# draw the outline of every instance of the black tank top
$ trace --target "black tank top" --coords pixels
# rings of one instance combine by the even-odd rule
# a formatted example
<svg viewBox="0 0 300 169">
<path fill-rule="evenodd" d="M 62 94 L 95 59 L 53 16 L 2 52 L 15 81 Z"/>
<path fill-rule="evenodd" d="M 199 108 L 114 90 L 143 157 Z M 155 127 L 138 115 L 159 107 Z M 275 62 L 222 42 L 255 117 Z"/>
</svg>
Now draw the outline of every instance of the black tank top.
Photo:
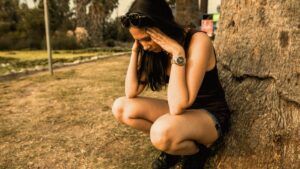
<svg viewBox="0 0 300 169">
<path fill-rule="evenodd" d="M 221 126 L 223 131 L 227 131 L 228 129 L 228 124 L 230 116 L 230 112 L 225 99 L 225 95 L 219 79 L 217 67 L 216 63 L 215 66 L 212 70 L 206 72 L 200 88 L 197 94 L 197 96 L 193 104 L 187 109 L 206 109 L 216 117 Z M 191 30 L 189 30 L 186 35 L 184 46 L 185 51 L 187 52 L 191 39 L 194 33 L 199 32 L 201 31 Z M 216 54 L 215 52 L 215 56 L 216 58 Z"/>
</svg>

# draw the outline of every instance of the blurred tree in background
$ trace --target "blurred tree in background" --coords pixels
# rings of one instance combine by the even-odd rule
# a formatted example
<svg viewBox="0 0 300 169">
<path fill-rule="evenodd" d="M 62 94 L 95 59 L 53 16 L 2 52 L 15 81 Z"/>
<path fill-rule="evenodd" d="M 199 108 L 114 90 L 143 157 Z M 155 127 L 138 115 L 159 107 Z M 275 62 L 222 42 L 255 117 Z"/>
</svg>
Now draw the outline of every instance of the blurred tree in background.
<svg viewBox="0 0 300 169">
<path fill-rule="evenodd" d="M 18 0 L 0 0 L 0 47 L 3 48 L 9 48 L 11 44 L 15 44 L 16 40 L 17 42 L 18 33 L 16 32 L 20 18 L 18 13 L 19 11 L 18 4 Z"/>
<path fill-rule="evenodd" d="M 72 49 L 88 47 L 96 47 L 108 43 L 105 41 L 113 41 L 117 40 L 122 41 L 126 41 L 130 40 L 129 34 L 126 30 L 122 29 L 119 18 L 113 19 L 110 18 L 112 12 L 118 5 L 118 0 L 52 0 L 48 0 L 50 20 L 50 24 L 52 43 L 54 49 Z M 27 4 L 20 1 L 22 0 L 0 0 L 0 50 L 38 49 L 41 49 L 45 48 L 45 36 L 43 2 L 42 0 L 34 0 L 35 7 L 29 8 Z M 83 36 L 87 39 L 82 40 Z M 70 5 L 72 1 L 72 6 Z"/>
<path fill-rule="evenodd" d="M 54 32 L 58 30 L 64 30 L 73 29 L 74 27 L 74 25 L 72 25 L 71 20 L 70 20 L 73 15 L 70 8 L 69 1 L 53 0 L 48 0 L 49 8 L 49 17 L 51 18 L 50 23 L 50 30 Z M 39 0 L 38 8 L 42 10 L 44 9 L 43 0 Z"/>
<path fill-rule="evenodd" d="M 120 18 L 111 19 L 111 15 L 114 9 L 118 7 L 118 0 L 48 0 L 50 20 L 50 26 L 52 45 L 54 49 L 73 49 L 91 47 L 96 47 L 104 45 L 109 46 L 114 46 L 116 41 L 131 41 L 132 39 L 128 31 L 121 27 Z M 40 49 L 45 48 L 45 32 L 44 21 L 43 0 L 33 0 L 35 6 L 29 8 L 27 4 L 20 0 L 0 0 L 0 50 Z M 175 5 L 176 0 L 166 0 L 171 5 Z"/>
<path fill-rule="evenodd" d="M 114 9 L 116 8 L 118 4 L 118 0 L 90 0 L 90 3 L 88 4 L 89 8 L 88 7 L 89 11 L 87 14 L 88 16 L 88 24 L 89 24 L 88 28 L 88 32 L 92 35 L 91 38 L 91 42 L 95 45 L 99 45 L 99 41 L 102 41 L 104 37 L 104 34 L 106 22 L 113 10 Z"/>
</svg>

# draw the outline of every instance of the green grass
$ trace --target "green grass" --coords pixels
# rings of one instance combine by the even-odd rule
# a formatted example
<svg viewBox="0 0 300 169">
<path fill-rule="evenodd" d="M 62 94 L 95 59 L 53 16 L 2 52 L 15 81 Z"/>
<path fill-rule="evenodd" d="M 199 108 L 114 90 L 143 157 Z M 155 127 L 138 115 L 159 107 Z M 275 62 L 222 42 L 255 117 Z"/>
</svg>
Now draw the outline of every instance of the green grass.
<svg viewBox="0 0 300 169">
<path fill-rule="evenodd" d="M 0 52 L 0 57 L 7 58 L 16 59 L 20 61 L 47 59 L 48 55 L 47 56 L 47 51 L 4 51 Z M 68 59 L 76 57 L 83 57 L 99 55 L 108 54 L 111 52 L 92 52 L 78 53 L 74 53 L 71 51 L 54 51 L 52 55 L 53 58 Z"/>
<path fill-rule="evenodd" d="M 26 69 L 33 68 L 37 66 L 46 66 L 48 63 L 48 56 L 46 51 L 38 50 L 36 51 L 0 51 L 0 76 L 6 74 L 17 71 L 19 71 L 22 69 Z M 125 52 L 130 50 L 127 48 L 123 48 L 117 47 L 115 48 L 97 48 L 77 50 L 56 50 L 52 52 L 53 63 L 57 63 L 58 62 L 63 63 L 68 62 L 72 62 L 76 60 L 81 60 L 86 58 L 90 58 L 94 56 L 98 56 L 109 55 L 115 52 Z"/>
</svg>

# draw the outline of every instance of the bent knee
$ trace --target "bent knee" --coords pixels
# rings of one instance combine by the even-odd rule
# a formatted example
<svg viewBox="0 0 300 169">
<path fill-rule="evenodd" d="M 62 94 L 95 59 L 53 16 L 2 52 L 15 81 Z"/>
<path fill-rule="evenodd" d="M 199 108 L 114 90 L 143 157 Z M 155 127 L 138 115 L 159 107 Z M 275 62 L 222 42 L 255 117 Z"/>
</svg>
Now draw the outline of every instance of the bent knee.
<svg viewBox="0 0 300 169">
<path fill-rule="evenodd" d="M 118 97 L 114 102 L 112 108 L 112 112 L 115 118 L 119 121 L 123 123 L 125 123 L 129 120 L 136 118 L 137 114 L 138 114 L 135 107 L 135 104 L 130 101 L 131 100 L 126 97 Z"/>
<path fill-rule="evenodd" d="M 115 118 L 119 121 L 123 121 L 123 117 L 125 104 L 125 99 L 127 98 L 123 97 L 118 97 L 120 98 L 117 98 L 114 102 L 112 106 L 112 112 Z"/>
<path fill-rule="evenodd" d="M 174 147 L 175 138 L 174 137 L 175 132 L 170 125 L 164 123 L 160 121 L 156 121 L 152 126 L 150 130 L 150 138 L 153 145 L 155 147 L 159 150 L 164 151 L 171 151 Z"/>
</svg>

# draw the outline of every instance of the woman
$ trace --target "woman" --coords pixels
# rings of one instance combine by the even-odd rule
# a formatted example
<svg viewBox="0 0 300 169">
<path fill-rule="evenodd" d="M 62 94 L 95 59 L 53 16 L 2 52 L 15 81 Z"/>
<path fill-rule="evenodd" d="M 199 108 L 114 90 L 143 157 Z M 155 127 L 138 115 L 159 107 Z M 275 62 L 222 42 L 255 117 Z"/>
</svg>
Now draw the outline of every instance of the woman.
<svg viewBox="0 0 300 169">
<path fill-rule="evenodd" d="M 172 14 L 171 10 L 165 0 L 135 0 L 131 6 L 127 14 L 121 18 L 123 26 L 127 28 L 135 40 L 132 48 L 132 52 L 125 80 L 125 92 L 126 96 L 116 99 L 113 105 L 112 110 L 115 117 L 120 122 L 149 134 L 152 143 L 154 147 L 162 152 L 158 158 L 152 164 L 152 168 L 158 169 L 169 168 L 179 163 L 186 169 L 200 168 L 204 166 L 204 161 L 209 149 L 222 138 L 228 127 L 229 111 L 225 100 L 224 93 L 218 78 L 216 63 L 216 58 L 213 46 L 208 36 L 204 33 L 184 29 L 176 23 Z M 143 91 L 145 87 L 149 87 L 154 91 L 158 91 L 168 84 L 167 95 L 167 100 L 137 96 Z"/>
</svg>

